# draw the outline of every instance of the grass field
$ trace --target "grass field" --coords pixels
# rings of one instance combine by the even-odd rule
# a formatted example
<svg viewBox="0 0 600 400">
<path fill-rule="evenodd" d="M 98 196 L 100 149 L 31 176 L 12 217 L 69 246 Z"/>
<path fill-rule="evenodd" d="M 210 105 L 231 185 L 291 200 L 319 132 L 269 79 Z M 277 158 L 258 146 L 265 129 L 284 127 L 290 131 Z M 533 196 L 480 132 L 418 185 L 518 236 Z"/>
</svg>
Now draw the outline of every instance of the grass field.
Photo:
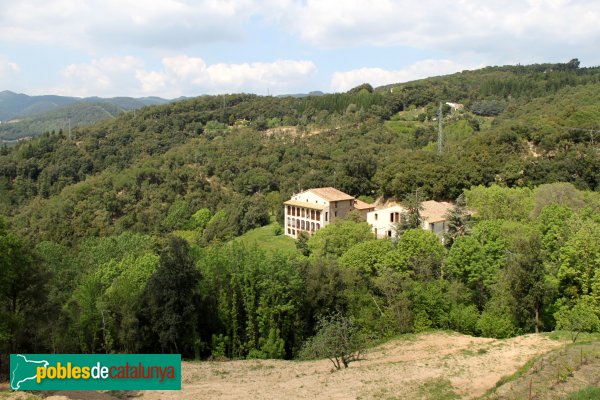
<svg viewBox="0 0 600 400">
<path fill-rule="evenodd" d="M 254 245 L 268 252 L 280 251 L 285 254 L 292 254 L 297 253 L 295 242 L 292 238 L 288 237 L 283 234 L 283 229 L 282 227 L 280 236 L 275 234 L 276 230 L 279 225 L 276 223 L 270 223 L 272 224 L 257 228 L 247 232 L 243 235 L 233 240 L 233 242 L 241 243 L 252 246 Z"/>
</svg>

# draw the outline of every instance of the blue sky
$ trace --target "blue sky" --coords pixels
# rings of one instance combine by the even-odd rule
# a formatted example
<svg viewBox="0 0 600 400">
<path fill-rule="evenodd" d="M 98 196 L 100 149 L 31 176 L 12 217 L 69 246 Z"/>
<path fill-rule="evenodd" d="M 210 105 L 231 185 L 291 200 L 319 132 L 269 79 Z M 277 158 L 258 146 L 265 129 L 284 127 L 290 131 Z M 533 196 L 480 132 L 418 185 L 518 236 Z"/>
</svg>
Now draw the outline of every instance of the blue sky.
<svg viewBox="0 0 600 400">
<path fill-rule="evenodd" d="M 584 66 L 600 65 L 600 2 L 589 0 L 488 0 L 422 1 L 360 0 L 333 1 L 323 0 L 0 0 L 0 89 L 33 94 L 55 94 L 77 96 L 150 96 L 173 97 L 242 92 L 281 94 L 321 90 L 327 92 L 343 91 L 367 81 L 375 86 L 494 65 L 543 62 L 565 62 L 577 56 Z"/>
</svg>

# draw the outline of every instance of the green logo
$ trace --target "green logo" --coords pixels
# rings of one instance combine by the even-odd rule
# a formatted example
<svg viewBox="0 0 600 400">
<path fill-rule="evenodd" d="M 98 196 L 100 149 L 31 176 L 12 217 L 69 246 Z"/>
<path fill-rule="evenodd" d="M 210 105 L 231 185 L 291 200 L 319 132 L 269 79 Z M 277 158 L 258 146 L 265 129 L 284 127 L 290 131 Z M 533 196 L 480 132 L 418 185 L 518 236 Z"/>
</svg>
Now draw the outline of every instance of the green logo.
<svg viewBox="0 0 600 400">
<path fill-rule="evenodd" d="M 12 390 L 181 390 L 181 359 L 180 354 L 25 354 L 10 354 L 10 386 Z"/>
</svg>

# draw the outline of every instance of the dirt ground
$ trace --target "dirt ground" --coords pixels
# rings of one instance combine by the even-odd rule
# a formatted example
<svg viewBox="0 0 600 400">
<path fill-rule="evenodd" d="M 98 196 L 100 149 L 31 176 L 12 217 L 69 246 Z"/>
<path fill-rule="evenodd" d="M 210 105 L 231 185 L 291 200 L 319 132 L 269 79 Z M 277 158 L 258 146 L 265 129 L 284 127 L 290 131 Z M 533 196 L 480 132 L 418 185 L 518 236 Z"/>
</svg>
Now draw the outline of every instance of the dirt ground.
<svg viewBox="0 0 600 400">
<path fill-rule="evenodd" d="M 150 400 L 189 399 L 279 399 L 283 398 L 296 399 L 417 399 L 454 398 L 453 392 L 460 398 L 471 399 L 482 395 L 502 377 L 513 373 L 531 358 L 559 347 L 562 343 L 534 334 L 503 340 L 481 338 L 438 332 L 391 341 L 368 351 L 365 360 L 351 364 L 349 368 L 339 371 L 332 371 L 332 365 L 328 360 L 314 361 L 302 361 L 255 360 L 220 362 L 184 362 L 182 366 L 182 391 L 155 391 L 128 393 L 95 393 L 93 398 L 100 400 L 131 398 Z M 92 393 L 52 393 L 48 400 L 88 399 Z"/>
</svg>

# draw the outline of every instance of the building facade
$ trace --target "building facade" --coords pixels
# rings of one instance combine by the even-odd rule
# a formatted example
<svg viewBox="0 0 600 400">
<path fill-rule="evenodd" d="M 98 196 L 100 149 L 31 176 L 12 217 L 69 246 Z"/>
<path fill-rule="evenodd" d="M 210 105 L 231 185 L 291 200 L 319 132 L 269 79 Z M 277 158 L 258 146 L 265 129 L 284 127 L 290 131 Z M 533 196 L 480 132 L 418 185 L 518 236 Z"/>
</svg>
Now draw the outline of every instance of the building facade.
<svg viewBox="0 0 600 400">
<path fill-rule="evenodd" d="M 292 198 L 284 203 L 284 211 L 285 215 L 284 220 L 285 225 L 284 230 L 285 235 L 295 238 L 302 232 L 312 235 L 314 232 L 327 225 L 333 220 L 346 216 L 350 212 L 356 210 L 356 204 L 357 200 L 353 197 L 332 187 L 326 187 L 324 188 L 314 188 L 299 193 L 292 196 Z M 359 211 L 370 205 L 361 202 Z"/>
<path fill-rule="evenodd" d="M 345 217 L 350 212 L 355 211 L 360 215 L 371 225 L 374 235 L 379 239 L 396 237 L 396 224 L 400 222 L 402 215 L 408 211 L 399 204 L 392 204 L 386 207 L 377 208 L 372 204 L 368 204 L 332 187 L 325 187 L 306 190 L 292 196 L 290 200 L 284 202 L 284 234 L 297 240 L 299 233 L 304 232 L 310 236 L 336 219 Z M 430 200 L 421 203 L 422 209 L 420 213 L 422 221 L 422 228 L 434 232 L 443 242 L 443 236 L 447 229 L 447 213 L 453 205 L 449 203 Z"/>
<path fill-rule="evenodd" d="M 392 238 L 396 236 L 396 224 L 400 222 L 401 215 L 408 211 L 400 205 L 394 204 L 387 207 L 376 209 L 367 213 L 367 222 L 371 225 L 374 235 L 378 238 Z M 430 201 L 421 202 L 422 209 L 420 212 L 422 226 L 421 227 L 434 233 L 442 240 L 444 234 L 447 230 L 447 220 L 446 215 L 452 207 L 452 204 L 445 202 Z"/>
</svg>

